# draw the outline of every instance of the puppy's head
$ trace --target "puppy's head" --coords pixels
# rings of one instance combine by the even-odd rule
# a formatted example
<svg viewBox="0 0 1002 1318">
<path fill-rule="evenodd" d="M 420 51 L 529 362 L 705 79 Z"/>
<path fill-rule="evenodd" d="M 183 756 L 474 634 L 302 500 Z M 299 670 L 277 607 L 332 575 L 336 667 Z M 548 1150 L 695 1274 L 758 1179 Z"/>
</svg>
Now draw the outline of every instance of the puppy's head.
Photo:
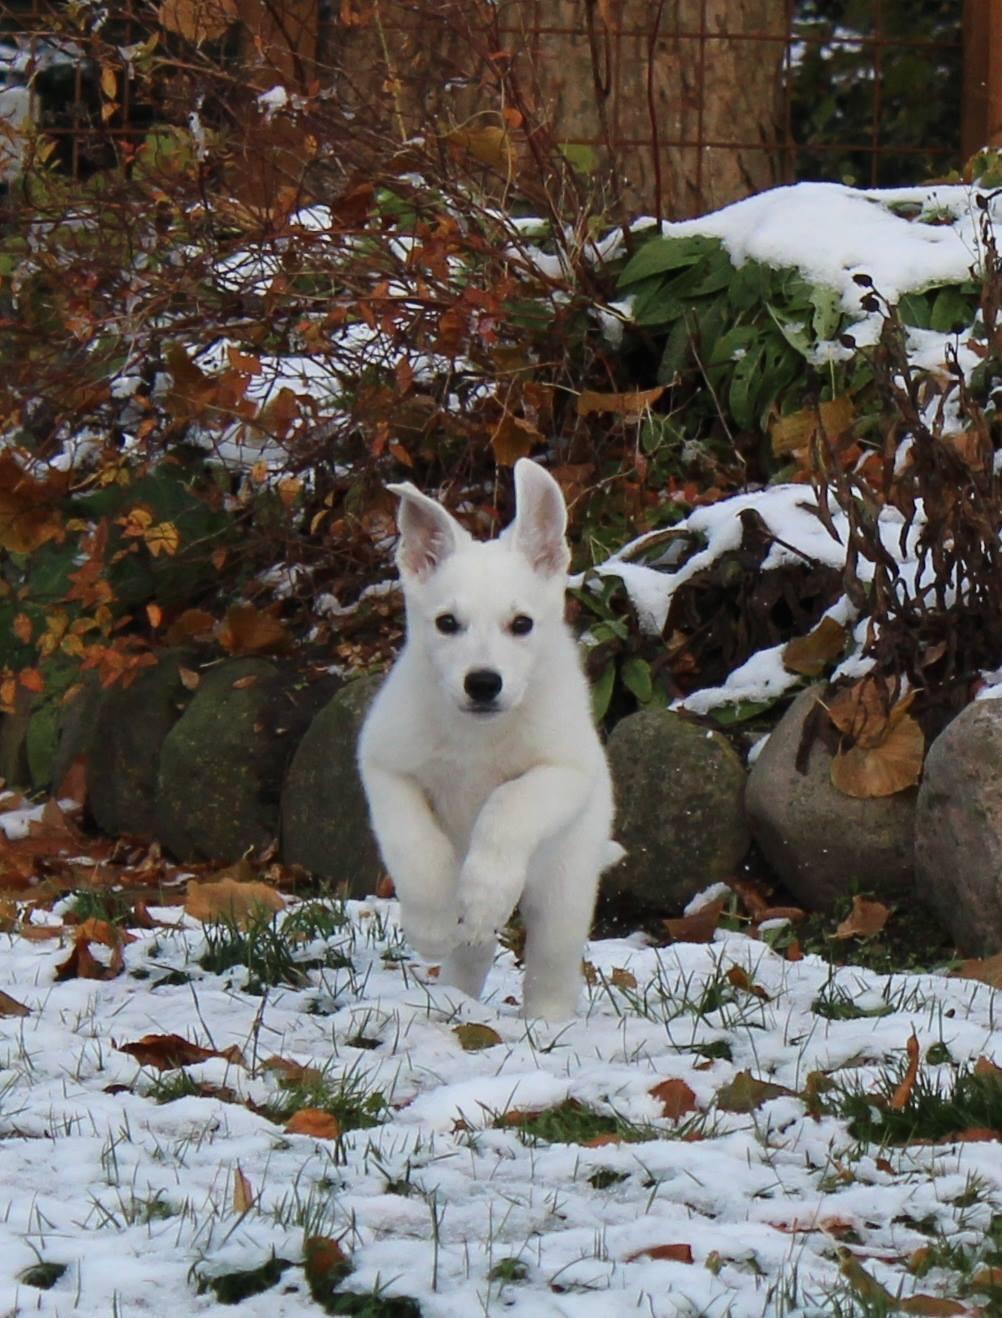
<svg viewBox="0 0 1002 1318">
<path fill-rule="evenodd" d="M 515 465 L 516 519 L 500 539 L 484 543 L 475 541 L 446 510 L 408 483 L 388 487 L 401 498 L 399 521 L 401 536 L 397 557 L 407 602 L 408 644 L 419 647 L 429 659 L 447 696 L 462 710 L 484 721 L 520 705 L 534 672 L 553 636 L 563 627 L 564 590 L 569 554 L 565 539 L 566 511 L 561 489 L 543 468 L 524 458 Z"/>
</svg>

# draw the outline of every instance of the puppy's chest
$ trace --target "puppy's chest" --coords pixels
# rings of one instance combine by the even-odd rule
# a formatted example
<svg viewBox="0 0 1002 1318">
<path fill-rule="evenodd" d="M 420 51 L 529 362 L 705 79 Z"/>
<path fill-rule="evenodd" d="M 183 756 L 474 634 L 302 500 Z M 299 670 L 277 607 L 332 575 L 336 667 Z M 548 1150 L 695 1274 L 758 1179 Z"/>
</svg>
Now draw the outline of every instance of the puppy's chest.
<svg viewBox="0 0 1002 1318">
<path fill-rule="evenodd" d="M 501 785 L 518 777 L 532 766 L 531 757 L 522 749 L 507 750 L 502 746 L 495 746 L 490 754 L 438 755 L 425 762 L 417 776 L 436 816 L 451 839 L 461 848 L 465 846 L 481 808 L 490 795 Z"/>
</svg>

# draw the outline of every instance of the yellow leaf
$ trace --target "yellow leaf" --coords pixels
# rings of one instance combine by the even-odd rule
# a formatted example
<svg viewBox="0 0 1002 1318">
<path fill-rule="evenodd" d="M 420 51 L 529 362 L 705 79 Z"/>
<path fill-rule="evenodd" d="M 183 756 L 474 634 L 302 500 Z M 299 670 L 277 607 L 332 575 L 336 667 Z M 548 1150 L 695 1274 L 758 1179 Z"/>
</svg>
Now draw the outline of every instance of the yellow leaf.
<svg viewBox="0 0 1002 1318">
<path fill-rule="evenodd" d="M 251 1184 L 238 1163 L 234 1172 L 233 1203 L 233 1211 L 238 1214 L 244 1214 L 254 1206 L 255 1198 Z"/>
<path fill-rule="evenodd" d="M 770 427 L 772 451 L 775 456 L 781 456 L 808 447 L 820 427 L 829 440 L 835 440 L 848 429 L 855 417 L 855 408 L 849 395 L 843 395 L 838 398 L 820 403 L 817 408 L 805 408 L 786 416 L 775 418 Z"/>
<path fill-rule="evenodd" d="M 481 162 L 504 173 L 509 173 L 514 166 L 515 152 L 506 127 L 488 124 L 481 126 L 457 128 L 443 135 L 445 141 L 467 152 Z"/>
<path fill-rule="evenodd" d="M 101 90 L 106 99 L 113 102 L 117 93 L 117 76 L 114 70 L 109 66 L 106 65 L 101 67 L 100 82 Z"/>
<path fill-rule="evenodd" d="M 667 386 L 661 385 L 646 390 L 621 393 L 607 393 L 585 390 L 579 395 L 577 403 L 577 412 L 579 416 L 585 416 L 595 413 L 610 413 L 622 416 L 626 419 L 637 420 L 643 417 L 664 392 Z"/>
<path fill-rule="evenodd" d="M 464 1051 L 477 1051 L 492 1047 L 502 1043 L 502 1037 L 489 1025 L 470 1022 L 455 1026 L 453 1032 Z"/>
<path fill-rule="evenodd" d="M 148 527 L 144 533 L 144 540 L 152 556 L 157 557 L 162 553 L 172 556 L 176 553 L 180 543 L 180 537 L 174 522 L 166 521 Z"/>
</svg>

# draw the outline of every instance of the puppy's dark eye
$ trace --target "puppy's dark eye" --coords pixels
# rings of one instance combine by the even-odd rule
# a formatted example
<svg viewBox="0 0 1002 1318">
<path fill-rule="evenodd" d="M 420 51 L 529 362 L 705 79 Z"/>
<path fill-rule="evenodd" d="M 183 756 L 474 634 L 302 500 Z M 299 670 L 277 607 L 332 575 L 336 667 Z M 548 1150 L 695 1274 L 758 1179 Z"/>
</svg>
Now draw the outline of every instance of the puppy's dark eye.
<svg viewBox="0 0 1002 1318">
<path fill-rule="evenodd" d="M 450 613 L 445 613 L 435 618 L 435 624 L 439 632 L 443 634 L 450 635 L 457 633 L 460 629 L 460 625 L 456 617 Z"/>
<path fill-rule="evenodd" d="M 527 615 L 519 614 L 512 619 L 510 626 L 510 630 L 512 634 L 519 636 L 527 635 L 533 628 L 534 624 L 532 618 Z"/>
</svg>

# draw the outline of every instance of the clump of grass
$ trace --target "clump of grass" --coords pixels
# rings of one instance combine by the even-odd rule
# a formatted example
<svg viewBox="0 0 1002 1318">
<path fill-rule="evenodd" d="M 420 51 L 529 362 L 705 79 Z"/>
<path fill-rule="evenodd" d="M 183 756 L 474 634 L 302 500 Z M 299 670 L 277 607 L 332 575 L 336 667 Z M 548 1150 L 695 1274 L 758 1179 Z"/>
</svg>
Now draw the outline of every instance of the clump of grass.
<svg viewBox="0 0 1002 1318">
<path fill-rule="evenodd" d="M 587 1145 L 611 1137 L 610 1142 L 638 1142 L 662 1138 L 664 1134 L 652 1127 L 637 1125 L 616 1114 L 601 1113 L 571 1098 L 553 1107 L 535 1111 L 512 1110 L 498 1114 L 493 1123 L 495 1128 L 515 1129 L 527 1144 L 570 1144 Z"/>
<path fill-rule="evenodd" d="M 368 1087 L 366 1075 L 353 1068 L 335 1078 L 325 1075 L 307 1075 L 300 1079 L 279 1080 L 280 1093 L 272 1102 L 258 1109 L 260 1113 L 278 1124 L 283 1124 L 296 1112 L 304 1108 L 312 1108 L 328 1113 L 336 1119 L 342 1131 L 373 1128 L 385 1120 L 389 1105 L 384 1091 Z"/>
<path fill-rule="evenodd" d="M 343 968 L 352 964 L 337 949 L 329 948 L 323 956 L 304 956 L 300 948 L 301 942 L 327 936 L 329 932 L 317 933 L 317 929 L 334 932 L 341 927 L 336 914 L 327 908 L 294 913 L 282 923 L 269 911 L 262 908 L 242 927 L 232 920 L 204 926 L 206 948 L 199 962 L 204 970 L 220 974 L 239 966 L 246 967 L 248 972 L 246 988 L 249 993 L 260 993 L 266 987 L 282 984 L 303 987 L 309 983 L 308 970 Z M 308 905 L 321 908 L 321 902 Z"/>
<path fill-rule="evenodd" d="M 847 1120 L 849 1132 L 856 1140 L 886 1144 L 905 1144 L 916 1141 L 943 1142 L 972 1129 L 1002 1132 L 1002 1080 L 993 1074 L 978 1074 L 971 1068 L 960 1069 L 953 1075 L 951 1085 L 942 1088 L 920 1071 L 904 1103 L 897 1107 L 891 1101 L 903 1078 L 904 1070 L 886 1071 L 880 1076 L 875 1092 L 868 1092 L 859 1084 L 849 1087 L 835 1087 L 828 1099 L 829 1110 Z"/>
<path fill-rule="evenodd" d="M 852 1020 L 881 1017 L 893 1012 L 894 1008 L 885 1001 L 874 1007 L 861 1007 L 851 992 L 842 985 L 827 984 L 812 1002 L 811 1009 L 815 1014 L 829 1020 Z"/>
<path fill-rule="evenodd" d="M 125 925 L 134 907 L 124 894 L 111 889 L 94 889 L 84 888 L 74 893 L 67 908 L 67 913 L 72 915 L 82 923 L 89 919 L 98 919 L 116 925 Z"/>
</svg>

